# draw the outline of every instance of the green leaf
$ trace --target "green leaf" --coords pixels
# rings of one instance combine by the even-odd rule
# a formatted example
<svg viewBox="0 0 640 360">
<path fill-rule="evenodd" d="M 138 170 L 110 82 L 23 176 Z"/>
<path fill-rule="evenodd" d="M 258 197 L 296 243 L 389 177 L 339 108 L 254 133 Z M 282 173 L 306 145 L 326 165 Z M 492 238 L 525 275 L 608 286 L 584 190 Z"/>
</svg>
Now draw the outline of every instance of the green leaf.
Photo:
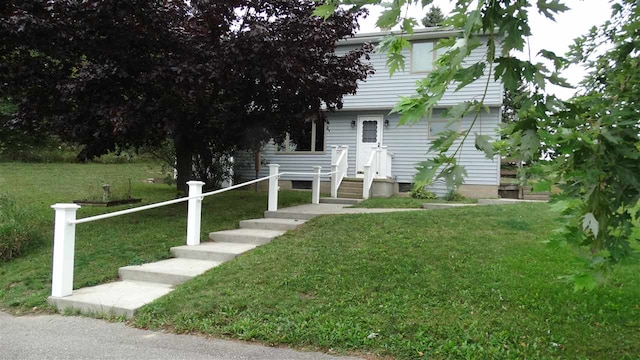
<svg viewBox="0 0 640 360">
<path fill-rule="evenodd" d="M 314 10 L 312 14 L 312 16 L 322 17 L 326 21 L 330 16 L 334 14 L 336 9 L 337 9 L 337 3 L 329 1 L 321 5 L 318 5 Z"/>
<path fill-rule="evenodd" d="M 486 65 L 483 61 L 472 65 L 468 67 L 458 70 L 454 75 L 454 79 L 459 82 L 456 91 L 458 91 L 479 78 L 484 74 L 484 70 Z"/>
<path fill-rule="evenodd" d="M 452 144 L 459 138 L 461 134 L 457 131 L 453 130 L 447 130 L 440 133 L 437 139 L 433 140 L 429 149 L 430 152 L 437 152 L 444 153 L 449 150 Z"/>
<path fill-rule="evenodd" d="M 550 191 L 552 183 L 551 180 L 545 179 L 536 182 L 532 184 L 533 186 L 533 192 L 539 192 Z"/>
<path fill-rule="evenodd" d="M 376 26 L 383 29 L 389 29 L 398 23 L 400 17 L 401 9 L 400 7 L 393 7 L 390 9 L 388 9 L 382 12 L 377 21 Z"/>
<path fill-rule="evenodd" d="M 457 104 L 452 107 L 449 108 L 444 111 L 443 116 L 455 120 L 459 120 L 463 118 L 468 112 L 472 104 L 470 101 L 465 101 Z"/>
<path fill-rule="evenodd" d="M 396 103 L 390 113 L 400 113 L 401 115 L 399 122 L 400 125 L 403 125 L 407 123 L 415 123 L 422 120 L 425 116 L 427 112 L 425 103 L 424 98 L 416 97 L 401 97 L 400 101 Z"/>
<path fill-rule="evenodd" d="M 475 133 L 475 146 L 478 151 L 483 151 L 487 159 L 493 159 L 495 154 L 495 150 L 492 143 L 492 138 L 487 135 L 483 135 Z"/>
<path fill-rule="evenodd" d="M 433 180 L 438 169 L 442 164 L 436 158 L 428 160 L 420 162 L 416 168 L 417 172 L 414 178 L 415 185 L 420 187 L 432 184 Z"/>
<path fill-rule="evenodd" d="M 522 133 L 521 142 L 521 146 L 520 146 L 523 157 L 523 160 L 528 161 L 534 159 L 538 155 L 538 151 L 540 144 L 540 140 L 535 130 L 524 130 Z"/>
<path fill-rule="evenodd" d="M 567 11 L 569 8 L 558 0 L 544 1 L 546 0 L 538 0 L 537 3 L 538 11 L 546 17 L 550 19 L 555 21 L 554 15 Z"/>
<path fill-rule="evenodd" d="M 587 229 L 591 230 L 592 234 L 596 237 L 598 236 L 599 228 L 599 223 L 591 211 L 583 216 L 582 227 L 584 232 Z"/>
</svg>

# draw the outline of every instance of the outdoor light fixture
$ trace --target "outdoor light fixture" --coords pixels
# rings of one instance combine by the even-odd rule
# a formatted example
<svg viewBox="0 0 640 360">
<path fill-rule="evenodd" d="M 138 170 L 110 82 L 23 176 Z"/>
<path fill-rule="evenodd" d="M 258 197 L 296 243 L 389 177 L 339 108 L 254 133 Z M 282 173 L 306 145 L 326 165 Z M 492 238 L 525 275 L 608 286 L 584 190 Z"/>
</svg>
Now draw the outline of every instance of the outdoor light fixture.
<svg viewBox="0 0 640 360">
<path fill-rule="evenodd" d="M 384 126 L 386 129 L 389 125 L 389 121 L 390 120 L 386 119 L 384 121 Z"/>
<path fill-rule="evenodd" d="M 353 120 L 351 122 L 351 128 L 355 128 L 356 126 L 356 122 L 357 121 Z"/>
</svg>

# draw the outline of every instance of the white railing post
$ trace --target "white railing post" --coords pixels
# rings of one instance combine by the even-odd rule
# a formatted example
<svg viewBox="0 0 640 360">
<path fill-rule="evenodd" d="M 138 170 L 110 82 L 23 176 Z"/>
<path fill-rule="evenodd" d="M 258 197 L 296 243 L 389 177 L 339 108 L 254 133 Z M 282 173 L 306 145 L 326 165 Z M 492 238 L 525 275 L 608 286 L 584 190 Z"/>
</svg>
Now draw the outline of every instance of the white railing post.
<svg viewBox="0 0 640 360">
<path fill-rule="evenodd" d="M 370 178 L 373 176 L 371 167 L 373 167 L 369 164 L 365 165 L 364 166 L 363 187 L 363 191 L 362 198 L 366 200 L 367 199 L 369 198 L 370 188 Z"/>
<path fill-rule="evenodd" d="M 312 185 L 312 204 L 319 204 L 320 194 L 320 182 L 321 170 L 321 166 L 313 166 L 314 171 Z"/>
<path fill-rule="evenodd" d="M 391 174 L 387 174 L 387 170 L 388 164 L 387 166 L 388 156 L 388 150 L 387 146 L 382 146 L 380 150 L 379 157 L 379 170 L 378 168 L 379 177 L 386 178 Z"/>
<path fill-rule="evenodd" d="M 382 170 L 382 166 L 381 168 L 382 162 L 382 149 L 383 148 L 379 147 L 375 149 L 376 153 L 376 157 L 377 157 L 374 162 L 375 166 L 375 170 L 373 174 L 375 179 L 381 176 Z"/>
<path fill-rule="evenodd" d="M 72 294 L 73 286 L 74 257 L 75 235 L 75 223 L 71 223 L 76 220 L 76 213 L 80 206 L 75 204 L 56 204 L 51 206 L 55 211 L 55 219 L 53 253 L 52 282 L 51 296 L 56 297 L 64 297 Z"/>
<path fill-rule="evenodd" d="M 273 176 L 279 173 L 279 164 L 269 164 L 269 175 L 273 177 L 269 178 L 268 208 L 268 211 L 277 211 L 278 207 L 278 184 L 279 176 Z"/>
<path fill-rule="evenodd" d="M 337 159 L 338 155 L 337 156 L 338 145 L 331 145 L 331 172 L 332 172 L 330 180 L 331 184 L 331 198 L 337 198 L 337 187 L 339 174 L 337 173 L 338 169 Z"/>
<path fill-rule="evenodd" d="M 201 211 L 202 197 L 197 198 L 190 198 L 188 201 L 187 236 L 187 245 L 191 246 L 200 245 L 201 220 Z M 187 184 L 189 187 L 189 197 L 201 195 L 202 193 L 202 188 L 205 183 L 201 181 L 188 181 Z"/>
</svg>

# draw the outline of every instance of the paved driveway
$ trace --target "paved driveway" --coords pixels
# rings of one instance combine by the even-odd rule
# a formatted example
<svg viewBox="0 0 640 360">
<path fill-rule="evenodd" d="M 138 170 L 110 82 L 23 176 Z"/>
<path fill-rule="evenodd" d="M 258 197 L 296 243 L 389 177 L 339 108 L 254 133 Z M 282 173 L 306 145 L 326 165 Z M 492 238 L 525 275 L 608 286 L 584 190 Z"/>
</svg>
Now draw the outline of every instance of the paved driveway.
<svg viewBox="0 0 640 360">
<path fill-rule="evenodd" d="M 4 360 L 13 359 L 195 359 L 302 359 L 316 360 L 333 359 L 338 357 L 320 353 L 302 352 L 281 348 L 276 348 L 234 341 L 211 339 L 190 335 L 179 335 L 135 329 L 120 323 L 111 323 L 100 320 L 78 317 L 68 317 L 57 315 L 43 315 L 16 317 L 0 312 L 0 358 Z M 338 359 L 357 359 L 350 357 L 341 357 Z"/>
</svg>

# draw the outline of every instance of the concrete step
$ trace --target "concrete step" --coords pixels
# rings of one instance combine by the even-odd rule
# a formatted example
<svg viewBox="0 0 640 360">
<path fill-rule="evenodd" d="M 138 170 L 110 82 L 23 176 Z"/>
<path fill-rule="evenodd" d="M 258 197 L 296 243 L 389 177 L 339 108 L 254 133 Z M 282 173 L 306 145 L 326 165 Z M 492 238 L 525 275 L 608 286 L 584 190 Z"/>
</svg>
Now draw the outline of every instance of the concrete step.
<svg viewBox="0 0 640 360">
<path fill-rule="evenodd" d="M 363 200 L 362 199 L 350 198 L 341 198 L 337 197 L 339 198 L 320 198 L 320 203 L 337 204 L 353 205 L 358 203 Z"/>
<path fill-rule="evenodd" d="M 258 245 L 252 244 L 222 242 L 204 242 L 196 246 L 189 246 L 185 245 L 171 248 L 170 251 L 176 258 L 183 258 L 201 260 L 206 260 L 220 262 L 226 262 L 247 251 L 254 249 Z"/>
<path fill-rule="evenodd" d="M 341 191 L 346 190 L 350 191 L 354 191 L 358 190 L 362 191 L 363 186 L 362 183 L 342 183 L 339 188 L 338 190 Z"/>
<path fill-rule="evenodd" d="M 227 230 L 209 233 L 209 239 L 213 241 L 220 242 L 246 243 L 250 244 L 261 245 L 270 242 L 275 238 L 285 233 L 287 231 L 275 230 L 249 229 L 238 229 L 234 230 Z"/>
<path fill-rule="evenodd" d="M 281 211 L 264 211 L 264 218 L 275 219 L 286 219 L 305 220 L 309 220 L 314 218 L 320 215 L 315 213 L 304 213 L 289 211 L 285 211 L 279 210 Z"/>
<path fill-rule="evenodd" d="M 273 218 L 269 219 L 264 218 L 258 219 L 244 220 L 240 221 L 240 228 L 249 229 L 277 230 L 284 231 L 293 230 L 304 224 L 305 220 L 289 219 L 275 219 Z"/>
<path fill-rule="evenodd" d="M 164 284 L 177 285 L 187 281 L 195 277 L 220 264 L 220 262 L 204 260 L 200 260 L 181 258 L 174 258 L 141 265 L 127 266 L 119 269 L 119 274 L 122 280 L 126 280 L 141 281 Z"/>
<path fill-rule="evenodd" d="M 338 196 L 339 198 L 354 199 L 358 199 L 362 200 L 362 191 L 358 192 L 359 193 L 353 192 L 348 192 L 340 191 L 338 192 Z"/>
<path fill-rule="evenodd" d="M 154 283 L 127 281 L 117 281 L 96 286 L 83 288 L 73 291 L 72 295 L 60 298 L 56 297 L 49 297 L 48 300 L 61 312 L 67 309 L 74 309 L 84 313 L 108 314 L 118 316 L 124 316 L 129 319 L 134 315 L 137 309 L 172 291 L 172 285 Z"/>
</svg>

